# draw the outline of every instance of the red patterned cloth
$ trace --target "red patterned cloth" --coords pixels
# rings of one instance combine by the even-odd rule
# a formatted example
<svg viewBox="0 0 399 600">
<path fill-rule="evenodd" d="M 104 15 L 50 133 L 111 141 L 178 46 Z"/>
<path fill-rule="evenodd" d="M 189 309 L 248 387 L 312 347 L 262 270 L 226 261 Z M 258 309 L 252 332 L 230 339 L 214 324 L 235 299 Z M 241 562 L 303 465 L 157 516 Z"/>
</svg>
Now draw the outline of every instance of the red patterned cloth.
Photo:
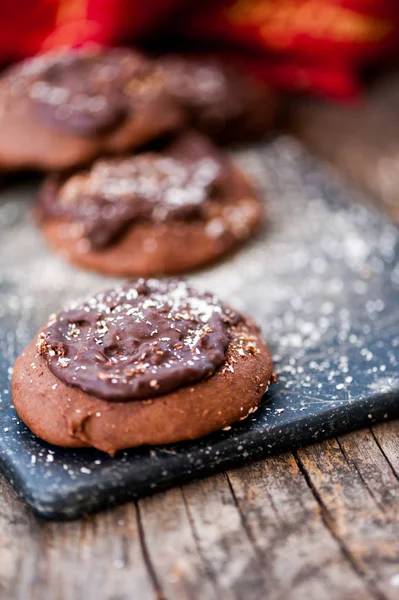
<svg viewBox="0 0 399 600">
<path fill-rule="evenodd" d="M 89 0 L 13 0 L 0 3 L 0 61 L 5 62 L 23 58 L 49 49 L 94 42 L 110 45 L 127 42 L 140 43 L 161 37 L 165 42 L 186 41 L 238 57 L 255 74 L 277 87 L 292 90 L 303 90 L 335 97 L 351 97 L 359 91 L 359 74 L 366 65 L 379 64 L 383 61 L 399 57 L 399 0 L 201 0 Z"/>
</svg>

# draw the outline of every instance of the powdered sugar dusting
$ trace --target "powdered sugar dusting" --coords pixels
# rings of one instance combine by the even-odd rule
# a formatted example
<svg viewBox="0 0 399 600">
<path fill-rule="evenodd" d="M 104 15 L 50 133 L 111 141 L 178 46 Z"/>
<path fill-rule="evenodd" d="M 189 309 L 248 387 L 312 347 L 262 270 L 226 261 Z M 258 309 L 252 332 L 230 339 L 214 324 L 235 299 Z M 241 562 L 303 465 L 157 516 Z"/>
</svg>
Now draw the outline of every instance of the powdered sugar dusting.
<svg viewBox="0 0 399 600">
<path fill-rule="evenodd" d="M 264 332 L 282 363 L 280 373 L 290 394 L 299 389 L 321 396 L 315 380 L 319 383 L 321 370 L 326 375 L 323 391 L 334 388 L 328 401 L 345 400 L 348 387 L 356 388 L 356 375 L 350 385 L 343 378 L 351 369 L 353 356 L 368 348 L 376 322 L 395 322 L 396 315 L 386 313 L 380 279 L 385 264 L 392 265 L 392 286 L 398 286 L 395 276 L 395 253 L 397 234 L 395 227 L 388 223 L 375 230 L 371 228 L 372 213 L 357 204 L 351 208 L 349 218 L 345 199 L 331 211 L 321 194 L 331 196 L 333 190 L 303 152 L 300 146 L 290 138 L 283 138 L 264 148 L 262 154 L 255 150 L 242 152 L 236 156 L 263 189 L 269 223 L 259 237 L 228 260 L 191 278 L 205 289 L 213 290 L 232 305 L 250 313 L 262 323 Z M 3 242 L 9 251 L 0 255 L 0 266 L 4 283 L 0 311 L 19 315 L 17 334 L 26 341 L 40 324 L 46 321 L 49 313 L 58 310 L 64 301 L 87 295 L 112 284 L 115 280 L 87 273 L 64 263 L 48 251 L 38 233 L 31 225 L 25 203 L 17 205 L 13 199 L 21 190 L 8 191 L 8 199 L 1 206 L 0 219 L 3 229 Z M 317 358 L 317 367 L 303 364 L 304 356 L 327 339 L 338 341 L 336 354 Z M 392 349 L 386 360 L 387 376 L 397 367 L 396 353 Z M 26 247 L 31 248 L 29 269 L 26 269 Z M 345 383 L 345 390 L 336 390 L 337 383 Z M 371 357 L 368 368 L 379 367 Z"/>
<path fill-rule="evenodd" d="M 154 205 L 152 217 L 155 221 L 164 220 L 165 212 L 182 207 L 199 205 L 207 199 L 210 187 L 214 182 L 220 171 L 220 167 L 214 159 L 206 157 L 192 163 L 186 164 L 171 157 L 166 157 L 148 154 L 144 154 L 131 158 L 97 161 L 90 171 L 86 174 L 73 177 L 65 183 L 60 192 L 60 203 L 82 202 L 86 199 L 102 197 L 111 202 L 138 198 L 141 202 L 145 201 L 150 202 Z"/>
<path fill-rule="evenodd" d="M 212 441 L 205 440 L 182 450 L 190 470 L 202 469 L 209 459 L 222 466 L 225 456 L 255 456 L 260 447 L 276 449 L 283 437 L 287 445 L 302 418 L 310 425 L 313 415 L 327 415 L 322 426 L 319 420 L 302 435 L 302 440 L 318 439 L 328 434 L 331 414 L 344 415 L 355 406 L 363 407 L 363 400 L 370 403 L 370 421 L 398 390 L 399 337 L 397 333 L 399 273 L 398 233 L 395 227 L 361 205 L 347 203 L 357 195 L 345 189 L 291 138 L 283 138 L 237 155 L 243 167 L 253 175 L 264 196 L 268 223 L 260 235 L 227 260 L 189 278 L 197 287 L 213 291 L 234 307 L 252 315 L 262 326 L 263 333 L 273 352 L 279 383 L 271 387 L 265 404 L 243 421 L 243 428 L 235 426 Z M 0 208 L 1 243 L 4 249 L 0 253 L 0 358 L 6 366 L 2 370 L 0 406 L 5 406 L 2 424 L 10 431 L 1 431 L 3 452 L 10 456 L 15 452 L 16 440 L 24 430 L 11 408 L 8 367 L 41 325 L 66 302 L 89 295 L 115 285 L 115 280 L 76 269 L 51 253 L 33 226 L 28 211 L 34 187 L 27 186 L 5 190 Z M 52 470 L 55 489 L 58 485 L 57 464 L 72 482 L 76 478 L 83 463 L 94 472 L 102 469 L 102 465 L 70 451 L 67 458 L 57 450 L 52 463 L 48 463 L 41 444 L 29 437 L 29 447 L 36 458 L 32 469 Z M 172 453 L 175 461 L 179 449 L 152 449 L 151 460 L 158 461 Z M 341 429 L 357 425 L 340 419 Z M 393 415 L 384 407 L 381 419 Z M 124 454 L 119 459 L 123 463 L 132 458 Z M 91 500 L 98 492 L 91 490 Z"/>
<path fill-rule="evenodd" d="M 194 383 L 213 373 L 224 363 L 229 342 L 229 327 L 240 321 L 240 316 L 221 304 L 213 294 L 198 293 L 184 281 L 176 280 L 139 279 L 98 294 L 81 303 L 73 303 L 65 310 L 51 317 L 47 325 L 40 333 L 37 340 L 37 351 L 45 357 L 52 372 L 60 379 L 69 385 L 76 386 L 95 396 L 113 400 L 147 399 L 153 396 L 170 392 L 182 386 Z"/>
<path fill-rule="evenodd" d="M 84 134 L 91 134 L 118 126 L 128 116 L 131 101 L 136 101 L 144 94 L 148 99 L 164 88 L 163 77 L 159 69 L 137 52 L 121 48 L 106 50 L 93 45 L 75 49 L 54 51 L 23 61 L 9 70 L 5 79 L 8 91 L 8 110 L 19 110 L 18 100 L 22 97 L 30 100 L 38 118 L 50 125 L 69 129 Z"/>
</svg>

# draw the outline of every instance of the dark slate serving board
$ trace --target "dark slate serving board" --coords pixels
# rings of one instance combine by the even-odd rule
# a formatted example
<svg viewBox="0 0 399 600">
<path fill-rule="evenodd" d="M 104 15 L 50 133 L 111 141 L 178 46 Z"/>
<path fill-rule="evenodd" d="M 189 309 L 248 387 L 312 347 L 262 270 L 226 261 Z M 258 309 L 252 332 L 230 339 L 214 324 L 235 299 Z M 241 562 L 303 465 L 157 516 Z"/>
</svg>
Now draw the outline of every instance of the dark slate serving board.
<svg viewBox="0 0 399 600">
<path fill-rule="evenodd" d="M 260 183 L 268 202 L 269 225 L 255 241 L 227 261 L 192 278 L 198 286 L 216 291 L 231 303 L 256 317 L 273 351 L 279 383 L 273 386 L 258 411 L 238 425 L 197 442 L 120 452 L 115 459 L 93 450 L 63 450 L 41 442 L 19 421 L 11 404 L 10 387 L 13 360 L 49 313 L 59 308 L 63 300 L 86 295 L 109 285 L 111 280 L 79 271 L 50 255 L 30 221 L 28 207 L 35 187 L 27 183 L 4 190 L 0 203 L 0 458 L 2 469 L 34 511 L 47 518 L 72 518 L 99 508 L 160 490 L 184 481 L 283 450 L 399 415 L 399 263 L 398 233 L 394 226 L 356 202 L 349 204 L 355 194 L 336 181 L 292 139 L 284 137 L 266 145 L 239 153 L 238 158 Z"/>
</svg>

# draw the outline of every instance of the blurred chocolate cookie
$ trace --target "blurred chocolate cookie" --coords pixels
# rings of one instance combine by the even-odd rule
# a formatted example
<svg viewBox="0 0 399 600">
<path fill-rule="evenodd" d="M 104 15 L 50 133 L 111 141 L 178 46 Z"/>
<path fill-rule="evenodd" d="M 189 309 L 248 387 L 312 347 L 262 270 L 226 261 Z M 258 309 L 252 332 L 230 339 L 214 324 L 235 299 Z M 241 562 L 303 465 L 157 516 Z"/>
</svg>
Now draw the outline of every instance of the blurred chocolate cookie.
<svg viewBox="0 0 399 600">
<path fill-rule="evenodd" d="M 148 444 L 163 444 L 198 438 L 243 419 L 256 409 L 272 378 L 272 362 L 269 351 L 253 321 L 230 308 L 212 294 L 198 292 L 183 281 L 144 280 L 140 279 L 104 292 L 53 315 L 16 361 L 12 385 L 13 402 L 20 417 L 35 434 L 50 443 L 70 447 L 92 446 L 113 455 L 119 449 Z"/>
<path fill-rule="evenodd" d="M 69 260 L 79 265 L 105 273 L 120 275 L 148 275 L 178 273 L 200 267 L 224 255 L 245 240 L 257 229 L 262 217 L 261 205 L 253 188 L 236 165 L 207 139 L 194 131 L 181 134 L 160 150 L 132 156 L 97 160 L 90 168 L 68 176 L 57 175 L 48 178 L 39 194 L 37 212 L 41 229 L 49 244 Z"/>
<path fill-rule="evenodd" d="M 266 85 L 250 76 L 237 64 L 211 56 L 171 54 L 167 54 L 158 58 L 158 63 L 165 74 L 167 86 L 170 93 L 185 110 L 191 124 L 210 136 L 215 140 L 223 143 L 253 141 L 264 136 L 275 126 L 277 115 L 277 99 L 275 93 Z"/>
<path fill-rule="evenodd" d="M 59 170 L 86 163 L 103 153 L 115 154 L 140 145 L 179 126 L 182 121 L 182 111 L 166 89 L 162 72 L 153 62 L 139 53 L 128 49 L 117 48 L 109 50 L 83 49 L 43 55 L 25 61 L 6 71 L 0 79 L 0 170 L 36 169 L 45 170 Z"/>
</svg>

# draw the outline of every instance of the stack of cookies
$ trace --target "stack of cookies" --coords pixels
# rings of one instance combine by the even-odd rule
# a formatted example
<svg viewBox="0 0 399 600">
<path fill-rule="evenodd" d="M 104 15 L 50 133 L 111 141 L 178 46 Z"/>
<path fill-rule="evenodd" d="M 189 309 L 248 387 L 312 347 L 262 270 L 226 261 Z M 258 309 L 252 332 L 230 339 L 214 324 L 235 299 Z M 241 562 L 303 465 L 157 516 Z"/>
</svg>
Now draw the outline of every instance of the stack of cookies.
<svg viewBox="0 0 399 600">
<path fill-rule="evenodd" d="M 189 272 L 221 258 L 253 235 L 262 221 L 261 203 L 249 179 L 217 144 L 251 140 L 268 132 L 274 124 L 278 105 L 272 92 L 229 63 L 207 57 L 168 55 L 153 59 L 130 49 L 85 48 L 35 57 L 6 71 L 0 80 L 0 172 L 35 169 L 49 173 L 39 192 L 34 217 L 50 247 L 76 265 L 102 273 L 139 278 L 53 316 L 17 361 L 13 381 L 13 399 L 19 415 L 34 432 L 47 441 L 64 446 L 93 446 L 113 454 L 119 449 L 144 444 L 174 442 L 199 437 L 246 417 L 258 404 L 272 377 L 270 355 L 255 324 L 209 294 L 199 293 L 180 280 L 158 280 L 153 277 Z"/>
</svg>

